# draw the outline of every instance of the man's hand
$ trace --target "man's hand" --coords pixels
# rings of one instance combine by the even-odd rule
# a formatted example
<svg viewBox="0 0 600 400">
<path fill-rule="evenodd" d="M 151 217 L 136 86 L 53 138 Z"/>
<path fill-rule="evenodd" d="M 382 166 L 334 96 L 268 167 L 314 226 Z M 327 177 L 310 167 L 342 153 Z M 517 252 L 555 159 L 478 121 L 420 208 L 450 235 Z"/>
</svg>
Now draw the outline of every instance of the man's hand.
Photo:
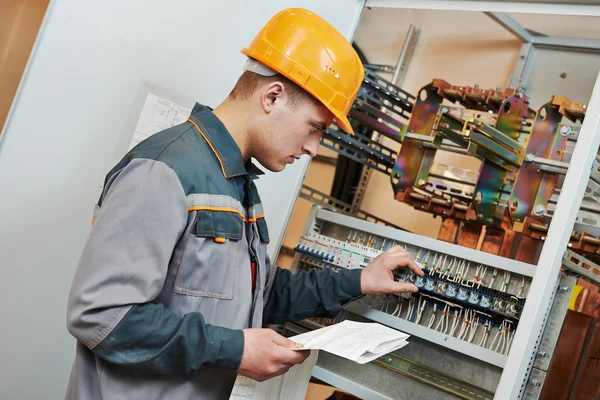
<svg viewBox="0 0 600 400">
<path fill-rule="evenodd" d="M 413 283 L 401 283 L 394 280 L 393 271 L 400 267 L 409 269 L 414 273 L 423 277 L 424 274 L 420 267 L 417 265 L 408 252 L 399 246 L 394 246 L 373 260 L 361 273 L 361 290 L 364 295 L 381 295 L 394 293 L 413 292 L 417 292 L 418 288 Z"/>
<path fill-rule="evenodd" d="M 302 346 L 278 334 L 274 331 L 270 329 L 243 329 L 245 343 L 241 362 L 238 373 L 260 382 L 285 373 L 293 366 L 301 363 L 310 355 L 310 351 L 300 351 L 292 349 L 301 349 Z"/>
</svg>

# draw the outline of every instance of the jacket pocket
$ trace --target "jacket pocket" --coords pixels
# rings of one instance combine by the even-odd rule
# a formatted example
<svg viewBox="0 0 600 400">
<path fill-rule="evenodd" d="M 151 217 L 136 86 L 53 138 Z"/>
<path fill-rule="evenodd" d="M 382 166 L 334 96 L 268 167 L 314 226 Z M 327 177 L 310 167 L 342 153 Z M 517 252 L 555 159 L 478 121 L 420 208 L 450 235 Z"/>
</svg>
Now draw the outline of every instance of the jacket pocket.
<svg viewBox="0 0 600 400">
<path fill-rule="evenodd" d="M 233 296 L 237 265 L 240 256 L 238 243 L 243 237 L 244 218 L 236 213 L 227 211 L 199 210 L 196 215 L 196 220 L 189 235 L 187 244 L 175 279 L 174 292 L 180 294 L 191 296 L 231 300 Z"/>
</svg>

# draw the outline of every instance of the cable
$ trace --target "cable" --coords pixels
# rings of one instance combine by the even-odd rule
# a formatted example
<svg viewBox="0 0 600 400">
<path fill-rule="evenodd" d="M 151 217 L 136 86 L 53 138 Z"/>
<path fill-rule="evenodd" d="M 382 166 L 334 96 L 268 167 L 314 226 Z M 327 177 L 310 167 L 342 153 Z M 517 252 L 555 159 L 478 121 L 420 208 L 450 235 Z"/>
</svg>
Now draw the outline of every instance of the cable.
<svg viewBox="0 0 600 400">
<path fill-rule="evenodd" d="M 465 340 L 467 333 L 468 331 L 469 333 L 471 323 L 470 318 L 471 320 L 473 313 L 470 309 L 466 311 L 458 338 L 462 340 Z"/>
<path fill-rule="evenodd" d="M 500 336 L 498 341 L 495 346 L 492 350 L 497 352 L 501 352 L 502 347 L 503 348 L 505 336 L 506 325 L 506 321 L 503 321 L 502 324 L 497 333 L 497 335 L 499 334 Z"/>
<path fill-rule="evenodd" d="M 441 275 L 440 271 L 446 266 L 447 259 L 447 255 L 444 255 L 444 258 L 442 262 L 440 256 L 440 261 L 438 265 L 441 264 L 440 266 L 436 267 L 435 271 L 433 272 L 437 271 L 439 276 L 440 275 Z"/>
<path fill-rule="evenodd" d="M 497 275 L 497 268 L 495 268 L 492 274 L 492 278 L 488 287 L 489 288 L 493 288 L 493 286 L 495 279 Z"/>
<path fill-rule="evenodd" d="M 450 336 L 454 336 L 454 334 L 458 326 L 460 320 L 462 316 L 462 310 L 455 310 L 454 315 L 454 320 L 452 324 L 452 327 L 450 331 Z"/>
<path fill-rule="evenodd" d="M 445 325 L 443 333 L 448 334 L 450 330 L 450 323 L 449 319 L 451 314 L 450 309 L 451 309 L 451 305 L 448 303 L 447 302 L 448 308 L 444 316 L 445 320 Z"/>
<path fill-rule="evenodd" d="M 419 261 L 421 257 L 421 255 L 424 250 L 419 250 L 418 254 L 417 255 L 414 260 L 415 262 L 419 262 Z"/>
<path fill-rule="evenodd" d="M 427 269 L 427 266 L 429 258 L 430 253 L 431 252 L 427 251 L 424 257 L 423 264 L 422 262 L 422 267 L 423 269 Z"/>
<path fill-rule="evenodd" d="M 480 264 L 476 269 L 474 274 L 473 277 L 473 281 L 475 284 L 479 282 L 481 270 L 482 270 L 483 266 Z"/>
<path fill-rule="evenodd" d="M 436 271 L 438 260 L 438 255 L 441 261 L 441 257 L 439 253 L 437 254 L 436 254 L 432 262 L 431 269 L 434 271 Z"/>
<path fill-rule="evenodd" d="M 501 291 L 505 293 L 506 293 L 511 277 L 511 276 L 510 272 L 506 271 L 505 270 L 504 275 L 502 287 L 500 290 Z"/>
<path fill-rule="evenodd" d="M 454 273 L 455 275 L 455 268 L 458 272 L 459 264 L 455 257 L 450 263 L 450 265 L 445 272 L 444 275 L 448 277 Z"/>
<path fill-rule="evenodd" d="M 427 327 L 431 329 L 435 321 L 437 308 L 437 306 L 434 302 L 432 309 L 432 314 L 431 316 Z"/>
<path fill-rule="evenodd" d="M 437 324 L 435 328 L 436 332 L 437 330 L 438 332 L 443 325 L 444 321 L 444 313 L 446 312 L 448 305 L 446 304 L 443 309 Z"/>
<path fill-rule="evenodd" d="M 472 323 L 468 339 L 469 343 L 473 343 L 472 342 L 476 334 L 479 324 L 479 322 L 474 313 L 471 320 L 471 324 Z"/>
<path fill-rule="evenodd" d="M 486 266 L 482 268 L 482 273 L 481 271 L 480 279 L 478 283 L 478 288 L 477 286 L 478 290 L 482 284 L 485 286 L 485 277 L 487 273 L 487 266 Z"/>
<path fill-rule="evenodd" d="M 384 300 L 379 310 L 387 313 L 390 298 L 389 296 L 385 296 Z"/>
<path fill-rule="evenodd" d="M 521 299 L 524 292 L 525 281 L 525 277 L 523 276 L 522 278 L 521 285 L 518 292 L 517 297 Z"/>
<path fill-rule="evenodd" d="M 510 334 L 510 336 L 508 341 L 508 345 L 506 346 L 506 350 L 504 354 L 508 356 L 512 343 L 512 342 L 514 338 L 515 332 L 513 329 Z"/>
<path fill-rule="evenodd" d="M 485 344 L 489 335 L 491 327 L 490 322 L 489 320 L 484 323 L 484 327 L 485 329 L 481 339 L 479 343 L 479 346 L 485 347 Z"/>
<path fill-rule="evenodd" d="M 407 310 L 407 313 L 405 317 L 406 320 L 410 321 L 410 319 L 408 319 L 412 316 L 412 312 L 414 307 L 414 301 L 411 297 L 411 300 L 409 300 L 409 306 Z"/>
<path fill-rule="evenodd" d="M 419 301 L 419 305 L 417 308 L 417 316 L 415 322 L 417 324 L 419 324 L 420 321 L 426 304 L 423 298 L 422 297 Z"/>
<path fill-rule="evenodd" d="M 463 269 L 461 274 L 461 278 L 459 281 L 462 285 L 462 280 L 463 282 L 467 278 L 469 274 L 470 262 L 467 262 L 466 265 L 463 263 Z"/>
<path fill-rule="evenodd" d="M 400 310 L 401 312 L 402 304 L 403 302 L 399 299 L 402 299 L 399 297 L 397 301 L 397 303 L 396 307 L 392 313 L 391 315 L 394 316 L 399 316 Z M 399 313 L 398 314 L 398 315 L 395 314 Z"/>
</svg>

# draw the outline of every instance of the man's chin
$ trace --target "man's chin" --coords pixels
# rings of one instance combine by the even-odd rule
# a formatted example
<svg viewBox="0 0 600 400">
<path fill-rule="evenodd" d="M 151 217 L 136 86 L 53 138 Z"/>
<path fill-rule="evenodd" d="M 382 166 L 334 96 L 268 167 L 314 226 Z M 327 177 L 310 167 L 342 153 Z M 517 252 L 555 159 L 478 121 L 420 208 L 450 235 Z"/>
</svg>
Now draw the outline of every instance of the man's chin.
<svg viewBox="0 0 600 400">
<path fill-rule="evenodd" d="M 284 170 L 287 165 L 286 163 L 278 163 L 276 164 L 268 164 L 270 165 L 260 164 L 262 165 L 268 170 L 271 172 L 280 172 Z"/>
</svg>

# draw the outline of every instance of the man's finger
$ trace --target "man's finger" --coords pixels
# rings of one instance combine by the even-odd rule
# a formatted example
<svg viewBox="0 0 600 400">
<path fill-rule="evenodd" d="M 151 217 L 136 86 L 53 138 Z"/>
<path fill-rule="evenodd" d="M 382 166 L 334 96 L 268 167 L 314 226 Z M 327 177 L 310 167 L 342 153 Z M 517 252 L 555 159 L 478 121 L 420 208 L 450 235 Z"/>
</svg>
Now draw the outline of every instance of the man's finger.
<svg viewBox="0 0 600 400">
<path fill-rule="evenodd" d="M 420 267 L 419 267 L 409 254 L 391 254 L 390 259 L 390 263 L 389 267 L 393 270 L 397 269 L 399 267 L 405 267 L 409 269 L 417 275 L 422 276 L 425 274 Z"/>
<path fill-rule="evenodd" d="M 291 366 L 302 363 L 306 358 L 304 354 L 303 355 L 304 351 L 300 351 L 288 349 L 281 349 L 281 352 L 277 354 L 278 358 L 281 363 L 291 367 Z"/>
<path fill-rule="evenodd" d="M 398 245 L 395 245 L 386 250 L 385 253 L 389 253 L 388 254 L 392 253 L 396 253 L 401 251 L 405 251 L 406 250 L 402 247 Z"/>
<path fill-rule="evenodd" d="M 414 284 L 405 282 L 395 282 L 390 285 L 389 290 L 391 290 L 387 293 L 414 293 L 418 292 L 418 289 Z"/>
</svg>

